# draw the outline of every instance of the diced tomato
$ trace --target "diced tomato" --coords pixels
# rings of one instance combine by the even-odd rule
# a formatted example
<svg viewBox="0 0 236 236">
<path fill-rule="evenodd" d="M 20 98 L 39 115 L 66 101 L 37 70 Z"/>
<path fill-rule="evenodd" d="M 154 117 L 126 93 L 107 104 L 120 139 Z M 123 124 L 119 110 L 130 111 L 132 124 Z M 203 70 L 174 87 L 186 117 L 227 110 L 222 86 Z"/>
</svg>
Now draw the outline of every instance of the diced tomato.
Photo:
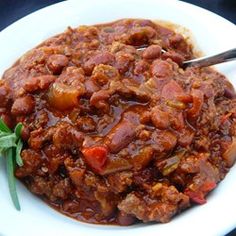
<svg viewBox="0 0 236 236">
<path fill-rule="evenodd" d="M 108 152 L 107 147 L 103 146 L 95 146 L 93 147 L 84 148 L 82 151 L 82 152 L 85 158 L 86 162 L 92 169 L 98 173 L 100 173 L 103 169 L 107 160 L 107 158 Z"/>
<path fill-rule="evenodd" d="M 216 183 L 213 181 L 208 181 L 210 182 L 205 182 L 202 187 L 202 191 L 206 194 L 213 190 L 216 186 Z"/>
<path fill-rule="evenodd" d="M 184 193 L 189 196 L 190 199 L 194 202 L 199 203 L 197 204 L 202 204 L 206 203 L 206 201 L 205 196 L 216 187 L 216 183 L 213 181 L 207 181 L 209 182 L 204 182 L 204 184 L 202 186 L 195 190 L 193 190 L 190 188 L 185 189 L 185 191 Z"/>
<path fill-rule="evenodd" d="M 189 196 L 190 199 L 194 202 L 199 204 L 203 204 L 207 202 L 206 201 L 202 192 L 196 192 L 189 189 L 186 189 L 184 193 Z"/>
</svg>

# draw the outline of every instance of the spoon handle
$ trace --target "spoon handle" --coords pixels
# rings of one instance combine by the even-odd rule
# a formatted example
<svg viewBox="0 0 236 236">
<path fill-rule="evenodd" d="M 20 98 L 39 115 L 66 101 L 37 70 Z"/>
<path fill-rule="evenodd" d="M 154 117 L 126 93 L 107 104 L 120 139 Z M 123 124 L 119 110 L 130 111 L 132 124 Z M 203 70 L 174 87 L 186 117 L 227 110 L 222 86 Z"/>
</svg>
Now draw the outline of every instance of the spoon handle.
<svg viewBox="0 0 236 236">
<path fill-rule="evenodd" d="M 186 67 L 192 66 L 203 67 L 209 66 L 217 64 L 224 62 L 230 61 L 236 59 L 236 48 L 229 50 L 222 53 L 216 54 L 216 55 L 199 58 L 191 60 L 185 61 L 183 62 L 183 66 Z"/>
</svg>

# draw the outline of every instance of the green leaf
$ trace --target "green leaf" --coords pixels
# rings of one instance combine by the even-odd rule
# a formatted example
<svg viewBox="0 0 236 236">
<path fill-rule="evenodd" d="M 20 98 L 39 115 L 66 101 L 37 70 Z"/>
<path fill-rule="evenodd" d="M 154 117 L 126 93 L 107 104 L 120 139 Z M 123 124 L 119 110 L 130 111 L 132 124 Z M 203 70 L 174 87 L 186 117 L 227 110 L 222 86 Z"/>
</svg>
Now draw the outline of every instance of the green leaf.
<svg viewBox="0 0 236 236">
<path fill-rule="evenodd" d="M 0 137 L 0 147 L 3 148 L 7 148 L 16 147 L 16 136 L 13 132 L 12 134 L 10 134 L 6 136 Z"/>
<path fill-rule="evenodd" d="M 15 128 L 13 133 L 4 122 L 1 118 L 0 120 L 0 155 L 5 156 L 6 162 L 7 173 L 9 189 L 11 197 L 12 200 L 14 205 L 17 210 L 20 210 L 20 206 L 16 190 L 16 186 L 14 173 L 16 165 L 21 166 L 23 166 L 23 162 L 21 156 L 20 156 L 23 145 L 23 143 L 21 139 L 21 132 L 23 125 L 20 123 L 17 124 Z"/>
<path fill-rule="evenodd" d="M 7 148 L 1 148 L 0 146 L 0 150 L 1 156 L 5 156 L 5 151 L 6 153 Z"/>
<path fill-rule="evenodd" d="M 18 140 L 21 136 L 21 131 L 23 127 L 23 124 L 22 123 L 18 123 L 16 126 L 14 131 L 16 135 L 16 137 Z"/>
<path fill-rule="evenodd" d="M 0 137 L 7 136 L 9 135 L 9 133 L 0 131 Z"/>
<path fill-rule="evenodd" d="M 11 129 L 7 126 L 1 118 L 0 119 L 0 130 L 4 132 L 11 133 L 12 133 Z"/>
<path fill-rule="evenodd" d="M 23 161 L 20 154 L 21 154 L 22 146 L 23 148 L 23 143 L 21 139 L 19 139 L 17 143 L 16 152 L 16 161 L 17 165 L 21 167 L 22 165 L 23 167 Z"/>
<path fill-rule="evenodd" d="M 14 173 L 15 168 L 14 164 L 14 160 L 13 149 L 11 148 L 6 150 L 6 163 L 7 173 L 9 189 L 12 201 L 14 205 L 17 210 L 20 210 L 20 206 L 16 190 L 16 185 Z"/>
</svg>

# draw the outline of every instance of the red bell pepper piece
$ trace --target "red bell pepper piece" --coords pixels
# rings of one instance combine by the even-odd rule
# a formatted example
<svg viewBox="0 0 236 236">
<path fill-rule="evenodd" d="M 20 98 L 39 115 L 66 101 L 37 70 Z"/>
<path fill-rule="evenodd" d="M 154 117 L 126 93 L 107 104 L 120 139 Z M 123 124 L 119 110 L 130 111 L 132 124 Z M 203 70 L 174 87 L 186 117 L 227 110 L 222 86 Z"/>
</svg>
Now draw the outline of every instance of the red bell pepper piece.
<svg viewBox="0 0 236 236">
<path fill-rule="evenodd" d="M 93 147 L 83 148 L 82 152 L 84 156 L 86 162 L 95 172 L 100 173 L 103 169 L 107 160 L 108 151 L 107 147 L 103 146 L 95 146 Z"/>
<path fill-rule="evenodd" d="M 209 181 L 202 184 L 198 189 L 194 190 L 190 188 L 185 189 L 185 191 L 184 193 L 189 196 L 190 199 L 194 202 L 199 204 L 203 204 L 207 202 L 206 201 L 205 196 L 216 187 L 216 183 L 213 181 Z"/>
</svg>

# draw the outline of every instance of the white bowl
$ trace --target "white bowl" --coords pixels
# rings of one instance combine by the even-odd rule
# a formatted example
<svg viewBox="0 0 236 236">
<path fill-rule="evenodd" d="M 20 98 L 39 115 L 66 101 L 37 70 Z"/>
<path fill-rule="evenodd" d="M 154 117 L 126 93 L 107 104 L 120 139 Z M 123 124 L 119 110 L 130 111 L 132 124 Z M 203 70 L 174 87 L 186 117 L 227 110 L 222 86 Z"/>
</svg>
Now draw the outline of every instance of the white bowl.
<svg viewBox="0 0 236 236">
<path fill-rule="evenodd" d="M 181 25 L 191 30 L 201 50 L 206 54 L 211 54 L 235 47 L 236 37 L 236 26 L 228 21 L 217 15 L 195 6 L 174 0 L 72 0 L 56 4 L 38 11 L 18 21 L 7 28 L 0 33 L 0 53 L 1 57 L 0 66 L 0 74 L 14 63 L 15 60 L 28 50 L 40 43 L 47 38 L 65 30 L 67 26 L 75 27 L 82 24 L 92 24 L 111 21 L 122 18 L 137 18 L 158 19 L 170 21 Z M 160 235 L 205 235 L 209 236 L 214 235 L 224 235 L 236 226 L 236 192 L 235 188 L 236 172 L 236 165 L 230 172 L 217 188 L 208 198 L 207 204 L 190 209 L 176 217 L 170 223 L 164 224 L 141 224 L 127 227 L 92 225 L 79 222 L 69 218 L 53 210 L 38 198 L 31 194 L 22 184 L 18 183 L 17 186 L 22 209 L 19 213 L 13 207 L 9 194 L 5 170 L 2 159 L 0 165 L 0 236 L 18 236 L 56 235 L 71 236 L 75 235 L 86 236 L 94 235 L 98 236 L 143 235 L 153 236 Z M 217 66 L 217 69 L 227 76 L 236 88 L 236 62 L 231 62 Z"/>
</svg>

